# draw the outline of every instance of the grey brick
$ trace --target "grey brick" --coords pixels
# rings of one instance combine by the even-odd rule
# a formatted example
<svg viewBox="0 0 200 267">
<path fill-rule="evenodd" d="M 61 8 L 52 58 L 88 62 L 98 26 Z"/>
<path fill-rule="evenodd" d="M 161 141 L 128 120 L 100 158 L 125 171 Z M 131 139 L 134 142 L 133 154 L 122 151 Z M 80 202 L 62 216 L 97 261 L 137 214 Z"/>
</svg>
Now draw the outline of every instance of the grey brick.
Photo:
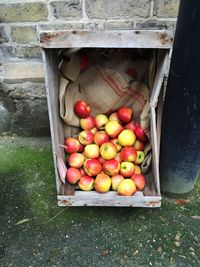
<svg viewBox="0 0 200 267">
<path fill-rule="evenodd" d="M 8 42 L 9 39 L 5 31 L 4 27 L 0 27 L 0 43 Z"/>
<path fill-rule="evenodd" d="M 82 18 L 82 5 L 80 1 L 78 0 L 69 0 L 67 1 L 58 1 L 52 2 L 50 3 L 51 9 L 53 16 L 57 19 L 63 19 L 67 21 L 73 18 L 79 19 Z"/>
<path fill-rule="evenodd" d="M 26 3 L 22 2 L 24 3 L 11 3 L 7 4 L 3 3 L 0 4 L 0 22 L 14 22 L 39 21 L 43 21 L 47 20 L 48 12 L 46 3 L 42 2 L 38 2 L 34 3 L 35 2 Z"/>
<path fill-rule="evenodd" d="M 161 1 L 159 0 L 155 0 L 154 13 L 155 16 L 160 17 L 168 18 L 169 17 L 177 17 L 179 5 L 180 0 L 165 0 Z"/>
<path fill-rule="evenodd" d="M 14 26 L 11 28 L 11 32 L 12 40 L 15 42 L 22 44 L 36 43 L 38 40 L 37 36 L 36 27 L 34 26 Z"/>
<path fill-rule="evenodd" d="M 149 16 L 150 10 L 150 0 L 117 0 L 113 1 L 107 0 L 86 0 L 86 12 L 89 18 L 94 19 L 106 19 L 121 18 L 121 19 L 125 18 L 129 18 L 133 19 L 136 16 L 145 18 Z"/>
</svg>

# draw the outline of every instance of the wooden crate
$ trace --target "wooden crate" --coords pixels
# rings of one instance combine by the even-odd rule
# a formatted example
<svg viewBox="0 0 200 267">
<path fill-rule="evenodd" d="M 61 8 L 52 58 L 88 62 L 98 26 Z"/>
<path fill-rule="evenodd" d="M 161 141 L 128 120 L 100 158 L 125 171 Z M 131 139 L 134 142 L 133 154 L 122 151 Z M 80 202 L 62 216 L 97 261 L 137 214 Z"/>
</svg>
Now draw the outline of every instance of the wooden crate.
<svg viewBox="0 0 200 267">
<path fill-rule="evenodd" d="M 121 31 L 100 31 L 96 32 L 84 31 L 49 31 L 40 33 L 40 39 L 42 50 L 43 59 L 45 67 L 45 79 L 47 95 L 52 144 L 56 181 L 58 205 L 61 206 L 103 206 L 136 207 L 159 207 L 161 204 L 161 199 L 159 175 L 159 158 L 160 132 L 162 113 L 162 108 L 164 92 L 169 63 L 169 53 L 172 47 L 173 36 L 172 32 L 159 30 L 144 30 L 140 31 L 132 30 L 125 30 Z M 58 145 L 64 143 L 64 131 L 63 122 L 59 115 L 58 88 L 59 77 L 58 68 L 58 48 L 134 48 L 157 49 L 161 54 L 160 61 L 158 65 L 150 100 L 150 120 L 152 151 L 152 172 L 148 178 L 149 182 L 143 192 L 137 192 L 132 196 L 120 196 L 115 192 L 111 191 L 105 194 L 101 194 L 94 191 L 87 192 L 75 190 L 75 187 L 69 184 L 59 175 L 58 168 L 60 169 L 62 164 L 65 160 L 64 149 Z"/>
</svg>

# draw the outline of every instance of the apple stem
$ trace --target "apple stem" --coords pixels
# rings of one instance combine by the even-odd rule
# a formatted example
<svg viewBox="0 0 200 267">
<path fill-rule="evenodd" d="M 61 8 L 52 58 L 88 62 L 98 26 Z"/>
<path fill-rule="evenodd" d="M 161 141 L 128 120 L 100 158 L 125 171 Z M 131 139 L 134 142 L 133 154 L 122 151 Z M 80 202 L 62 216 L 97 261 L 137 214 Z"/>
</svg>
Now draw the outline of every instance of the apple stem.
<svg viewBox="0 0 200 267">
<path fill-rule="evenodd" d="M 59 144 L 59 146 L 65 148 L 66 146 Z"/>
</svg>

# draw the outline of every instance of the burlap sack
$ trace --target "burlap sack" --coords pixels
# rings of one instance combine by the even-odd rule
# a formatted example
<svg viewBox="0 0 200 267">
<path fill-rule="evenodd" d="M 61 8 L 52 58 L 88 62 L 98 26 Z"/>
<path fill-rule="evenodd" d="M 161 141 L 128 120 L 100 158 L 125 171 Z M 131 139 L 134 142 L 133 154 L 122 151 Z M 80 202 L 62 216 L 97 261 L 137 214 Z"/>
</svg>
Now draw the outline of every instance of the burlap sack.
<svg viewBox="0 0 200 267">
<path fill-rule="evenodd" d="M 137 80 L 145 79 L 149 73 L 148 69 L 151 68 L 152 76 L 154 75 L 155 62 L 151 61 L 150 65 L 146 60 L 131 60 L 128 54 L 124 55 L 119 51 L 113 55 L 107 56 L 96 53 L 96 55 L 91 54 L 90 62 L 90 66 L 84 70 L 80 72 L 79 55 L 80 54 L 72 52 L 71 58 L 68 51 L 68 60 L 61 61 L 60 67 L 60 71 L 63 75 L 60 79 L 59 91 L 60 115 L 66 123 L 65 135 L 68 136 L 76 135 L 78 132 L 79 122 L 79 118 L 74 114 L 73 109 L 74 103 L 78 100 L 86 100 L 92 107 L 92 115 L 96 115 L 100 113 L 108 114 L 122 106 L 129 106 L 133 111 L 135 120 L 140 123 L 148 137 L 150 137 L 149 126 L 149 102 L 150 90 L 145 84 Z M 151 147 L 150 142 L 146 147 L 145 156 L 145 160 L 142 167 L 144 173 L 148 171 L 151 161 Z M 137 76 L 135 77 L 131 76 L 126 70 L 136 70 Z M 149 79 L 151 84 L 154 77 L 150 77 Z"/>
</svg>

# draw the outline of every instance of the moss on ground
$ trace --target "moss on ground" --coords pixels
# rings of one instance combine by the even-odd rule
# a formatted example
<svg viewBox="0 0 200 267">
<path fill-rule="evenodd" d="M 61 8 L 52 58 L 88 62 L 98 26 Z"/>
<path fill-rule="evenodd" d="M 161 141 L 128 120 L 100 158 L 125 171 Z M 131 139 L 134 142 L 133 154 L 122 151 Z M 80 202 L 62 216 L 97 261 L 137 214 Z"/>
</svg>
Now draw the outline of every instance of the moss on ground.
<svg viewBox="0 0 200 267">
<path fill-rule="evenodd" d="M 57 208 L 54 171 L 50 141 L 49 139 L 25 138 L 13 138 L 3 137 L 0 142 L 0 180 L 1 192 L 0 199 L 1 203 L 0 208 L 0 266 L 13 266 L 17 267 L 38 266 L 78 266 L 103 266 L 113 267 L 128 266 L 132 267 L 149 266 L 175 266 L 200 266 L 200 187 L 200 180 L 196 185 L 194 190 L 185 203 L 169 198 L 163 197 L 161 209 L 123 208 L 83 207 Z M 15 224 L 21 220 L 21 224 Z M 28 220 L 23 222 L 22 218 Z"/>
</svg>

